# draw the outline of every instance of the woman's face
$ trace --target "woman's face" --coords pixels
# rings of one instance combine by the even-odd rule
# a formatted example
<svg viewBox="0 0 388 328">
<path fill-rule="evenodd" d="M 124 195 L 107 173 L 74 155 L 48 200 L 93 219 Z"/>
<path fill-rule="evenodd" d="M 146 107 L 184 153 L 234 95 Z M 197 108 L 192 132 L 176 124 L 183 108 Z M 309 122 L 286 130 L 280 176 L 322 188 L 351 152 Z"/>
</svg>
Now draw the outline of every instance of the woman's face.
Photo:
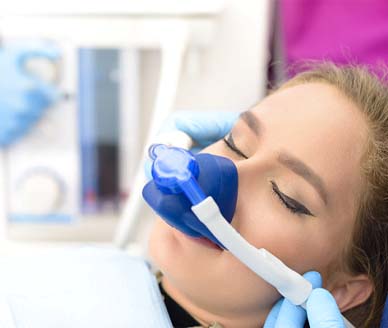
<svg viewBox="0 0 388 328">
<path fill-rule="evenodd" d="M 237 208 L 231 224 L 247 241 L 258 248 L 265 248 L 293 269 L 302 274 L 311 270 L 320 271 L 324 278 L 329 277 L 329 266 L 341 258 L 344 248 L 351 238 L 351 231 L 354 224 L 357 198 L 361 190 L 360 162 L 366 138 L 366 124 L 358 109 L 333 87 L 322 83 L 307 83 L 283 89 L 266 98 L 251 110 L 242 114 L 225 142 L 221 140 L 202 151 L 231 158 L 237 166 L 239 177 Z M 165 279 L 163 283 L 168 292 L 191 313 L 205 321 L 218 321 L 228 326 L 247 327 L 262 322 L 272 305 L 279 297 L 278 293 L 228 252 L 207 246 L 190 238 L 158 219 L 151 236 L 149 248 L 151 257 L 164 273 Z"/>
</svg>

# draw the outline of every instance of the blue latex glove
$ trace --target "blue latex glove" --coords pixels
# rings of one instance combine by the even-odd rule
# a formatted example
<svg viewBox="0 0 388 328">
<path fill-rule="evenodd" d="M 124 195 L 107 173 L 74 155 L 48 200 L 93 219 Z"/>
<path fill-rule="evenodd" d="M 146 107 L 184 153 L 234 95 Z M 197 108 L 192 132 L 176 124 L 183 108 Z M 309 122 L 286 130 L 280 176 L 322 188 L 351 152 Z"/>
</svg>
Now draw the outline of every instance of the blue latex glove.
<svg viewBox="0 0 388 328">
<path fill-rule="evenodd" d="M 279 300 L 272 309 L 265 322 L 264 328 L 281 328 L 285 327 L 290 328 L 303 328 L 306 320 L 306 312 L 310 328 L 345 328 L 342 317 L 342 316 L 334 298 L 327 290 L 320 288 L 322 283 L 320 274 L 316 272 L 308 272 L 303 276 L 312 283 L 314 289 L 309 298 L 306 305 L 306 311 L 302 308 L 300 306 L 296 306 L 287 300 L 283 299 Z"/>
<path fill-rule="evenodd" d="M 59 98 L 59 92 L 57 88 L 33 75 L 26 71 L 25 66 L 26 60 L 35 57 L 42 57 L 51 60 L 56 60 L 59 56 L 59 52 L 52 44 L 41 42 L 25 42 L 11 45 L 0 49 L 0 146 L 7 146 L 19 138 L 28 131 L 31 126 L 40 118 L 44 111 L 48 107 Z"/>
<path fill-rule="evenodd" d="M 239 112 L 227 112 L 219 111 L 203 112 L 182 110 L 173 113 L 162 126 L 159 134 L 176 130 L 179 130 L 186 133 L 195 141 L 195 145 L 192 150 L 194 153 L 224 137 L 231 130 L 239 115 Z M 146 161 L 144 165 L 144 171 L 147 178 L 151 180 L 151 161 Z"/>
<path fill-rule="evenodd" d="M 200 149 L 209 145 L 224 137 L 232 128 L 240 113 L 238 112 L 210 111 L 211 112 L 185 111 L 181 110 L 174 113 L 163 126 L 160 132 L 168 132 L 177 129 L 186 133 L 194 140 Z"/>
</svg>

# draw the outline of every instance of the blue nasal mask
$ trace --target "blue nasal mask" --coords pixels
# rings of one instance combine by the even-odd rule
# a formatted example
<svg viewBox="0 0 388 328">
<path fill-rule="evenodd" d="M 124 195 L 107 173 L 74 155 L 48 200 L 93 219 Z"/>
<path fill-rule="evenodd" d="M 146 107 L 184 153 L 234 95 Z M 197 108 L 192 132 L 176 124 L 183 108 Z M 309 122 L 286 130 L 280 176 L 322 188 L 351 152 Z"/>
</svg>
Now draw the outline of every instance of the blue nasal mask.
<svg viewBox="0 0 388 328">
<path fill-rule="evenodd" d="M 236 167 L 232 161 L 224 157 L 204 153 L 195 155 L 188 151 L 181 148 L 167 146 L 159 144 L 151 146 L 148 153 L 153 161 L 152 172 L 153 180 L 147 183 L 143 190 L 143 197 L 153 210 L 171 226 L 192 237 L 206 237 L 224 249 L 223 245 L 196 216 L 192 211 L 191 207 L 203 201 L 207 196 L 211 196 L 218 205 L 223 217 L 230 223 L 233 217 L 236 205 L 238 186 L 238 176 Z"/>
</svg>

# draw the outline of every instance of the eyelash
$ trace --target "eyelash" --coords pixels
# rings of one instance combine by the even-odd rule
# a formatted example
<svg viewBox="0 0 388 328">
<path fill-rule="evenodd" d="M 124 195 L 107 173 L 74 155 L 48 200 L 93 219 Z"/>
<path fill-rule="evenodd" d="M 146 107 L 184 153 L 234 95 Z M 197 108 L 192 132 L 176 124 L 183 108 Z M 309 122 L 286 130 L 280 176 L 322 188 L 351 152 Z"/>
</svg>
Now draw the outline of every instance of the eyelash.
<svg viewBox="0 0 388 328">
<path fill-rule="evenodd" d="M 280 191 L 278 187 L 274 181 L 270 181 L 272 186 L 272 190 L 273 192 L 284 206 L 290 211 L 294 214 L 301 215 L 301 214 L 310 216 L 314 216 L 306 207 L 295 200 L 284 194 Z"/>
<path fill-rule="evenodd" d="M 222 139 L 227 147 L 229 149 L 239 156 L 245 159 L 248 159 L 248 156 L 247 156 L 240 151 L 236 146 L 233 139 L 232 135 L 229 133 L 227 136 Z"/>
<path fill-rule="evenodd" d="M 272 186 L 272 191 L 276 196 L 282 204 L 285 207 L 292 213 L 298 215 L 305 215 L 314 216 L 306 207 L 295 200 L 289 197 L 280 191 L 278 187 L 274 181 L 270 181 Z M 223 138 L 224 144 L 225 142 L 226 147 L 242 158 L 247 159 L 248 157 L 241 152 L 236 146 L 234 142 L 233 138 L 230 133 L 227 137 Z"/>
</svg>

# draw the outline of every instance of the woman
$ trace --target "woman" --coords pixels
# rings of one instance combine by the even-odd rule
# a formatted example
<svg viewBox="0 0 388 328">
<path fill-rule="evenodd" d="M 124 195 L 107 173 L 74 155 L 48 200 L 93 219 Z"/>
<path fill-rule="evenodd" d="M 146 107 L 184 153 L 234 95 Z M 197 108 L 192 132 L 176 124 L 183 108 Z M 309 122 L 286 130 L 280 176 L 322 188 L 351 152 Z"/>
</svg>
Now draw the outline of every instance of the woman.
<svg viewBox="0 0 388 328">
<path fill-rule="evenodd" d="M 388 91 L 377 79 L 361 68 L 340 68 L 328 64 L 296 76 L 249 111 L 243 113 L 227 137 L 208 147 L 203 151 L 231 158 L 236 164 L 239 175 L 239 193 L 236 210 L 232 224 L 243 237 L 258 248 L 265 248 L 299 273 L 315 270 L 322 274 L 324 286 L 333 294 L 341 310 L 356 327 L 378 327 L 387 290 L 388 206 Z M 157 220 L 151 236 L 149 248 L 151 257 L 163 273 L 162 286 L 164 292 L 197 322 L 206 327 L 215 321 L 224 327 L 262 327 L 269 311 L 279 297 L 278 293 L 226 251 L 199 242 L 170 227 L 163 220 Z"/>
</svg>

